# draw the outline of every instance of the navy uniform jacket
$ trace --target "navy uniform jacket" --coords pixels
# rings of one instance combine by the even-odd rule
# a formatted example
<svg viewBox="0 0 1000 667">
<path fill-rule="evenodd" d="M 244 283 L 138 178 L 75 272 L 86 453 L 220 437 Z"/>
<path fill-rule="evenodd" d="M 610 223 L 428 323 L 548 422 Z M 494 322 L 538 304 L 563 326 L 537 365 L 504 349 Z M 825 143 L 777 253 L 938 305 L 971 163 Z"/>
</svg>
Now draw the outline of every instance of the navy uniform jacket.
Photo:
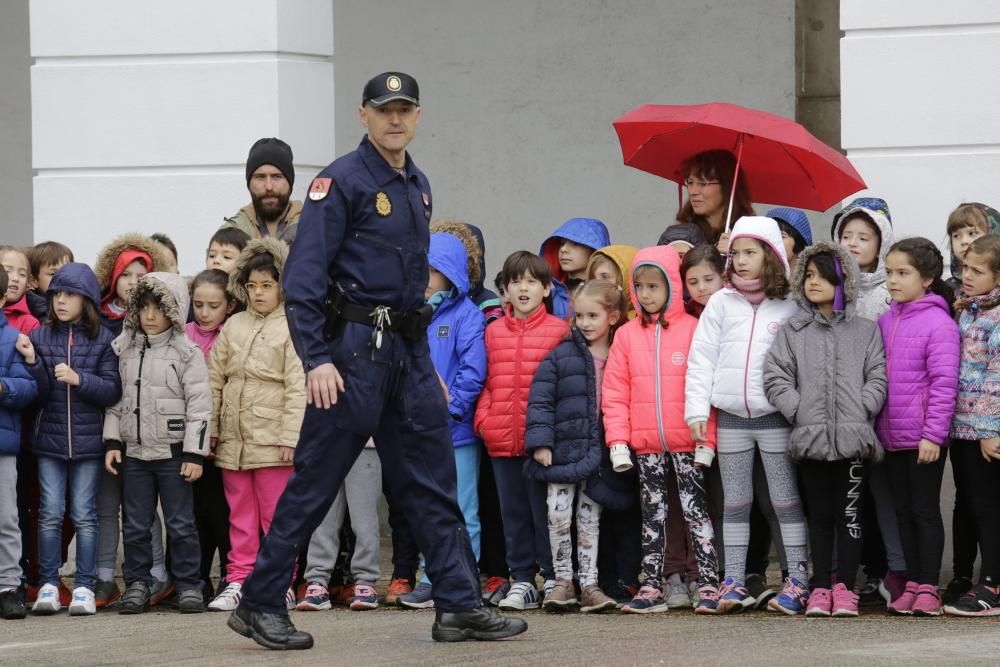
<svg viewBox="0 0 1000 667">
<path fill-rule="evenodd" d="M 348 302 L 363 306 L 384 305 L 399 311 L 414 311 L 424 304 L 424 292 L 428 279 L 429 222 L 431 215 L 430 185 L 426 177 L 406 154 L 405 177 L 392 168 L 376 150 L 365 136 L 356 150 L 337 159 L 314 179 L 314 189 L 318 179 L 331 178 L 327 194 L 320 200 L 305 199 L 296 237 L 282 279 L 286 295 L 285 308 L 294 344 L 306 371 L 333 360 L 323 334 L 326 317 L 323 306 L 328 287 L 328 278 L 342 287 Z"/>
</svg>

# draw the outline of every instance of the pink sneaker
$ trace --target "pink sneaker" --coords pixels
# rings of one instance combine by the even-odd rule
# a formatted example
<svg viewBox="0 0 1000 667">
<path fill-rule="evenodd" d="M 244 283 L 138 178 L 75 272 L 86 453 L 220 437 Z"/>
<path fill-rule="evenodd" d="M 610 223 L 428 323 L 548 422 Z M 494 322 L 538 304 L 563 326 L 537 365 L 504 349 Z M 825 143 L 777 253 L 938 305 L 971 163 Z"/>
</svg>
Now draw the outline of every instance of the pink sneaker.
<svg viewBox="0 0 1000 667">
<path fill-rule="evenodd" d="M 805 614 L 808 617 L 829 617 L 831 614 L 831 608 L 832 602 L 830 589 L 824 588 L 815 588 L 810 591 L 807 607 Z"/>
<path fill-rule="evenodd" d="M 887 608 L 890 614 L 897 615 L 911 615 L 913 606 L 918 590 L 918 583 L 911 581 L 907 582 L 903 593 L 895 600 L 887 604 Z"/>
<path fill-rule="evenodd" d="M 858 604 L 859 596 L 850 590 L 843 584 L 837 583 L 832 590 L 832 617 L 857 617 L 859 613 L 858 610 Z"/>
<path fill-rule="evenodd" d="M 942 613 L 942 604 L 937 585 L 926 584 L 922 584 L 917 588 L 916 598 L 912 605 L 912 615 L 924 617 L 927 616 L 940 616 Z"/>
</svg>

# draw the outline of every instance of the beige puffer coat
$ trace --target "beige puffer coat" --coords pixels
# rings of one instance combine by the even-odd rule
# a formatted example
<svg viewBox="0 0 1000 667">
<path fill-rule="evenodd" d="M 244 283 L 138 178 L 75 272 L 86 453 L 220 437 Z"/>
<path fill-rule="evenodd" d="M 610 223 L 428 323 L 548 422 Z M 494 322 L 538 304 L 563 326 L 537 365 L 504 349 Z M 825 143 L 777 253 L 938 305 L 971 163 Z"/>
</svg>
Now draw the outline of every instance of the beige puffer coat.
<svg viewBox="0 0 1000 667">
<path fill-rule="evenodd" d="M 122 334 L 111 343 L 118 356 L 123 390 L 121 401 L 106 411 L 103 436 L 110 449 L 124 445 L 127 456 L 143 460 L 170 459 L 178 443 L 183 443 L 182 450 L 186 460 L 199 463 L 209 452 L 208 430 L 212 407 L 207 368 L 200 348 L 185 336 L 184 322 L 188 307 L 187 288 L 182 278 L 176 274 L 155 272 L 143 276 L 129 294 L 128 310 Z M 172 326 L 168 330 L 151 336 L 144 333 L 139 322 L 137 304 L 148 293 L 155 294 Z"/>
<path fill-rule="evenodd" d="M 293 347 L 283 305 L 264 317 L 250 309 L 235 315 L 227 321 L 213 347 L 209 361 L 209 373 L 213 399 L 211 435 L 218 438 L 215 464 L 225 469 L 243 470 L 292 464 L 280 460 L 280 445 L 294 447 L 297 443 L 305 408 L 305 379 L 302 364 Z M 267 253 L 273 256 L 279 273 L 283 270 L 287 249 L 282 242 L 270 238 L 251 241 L 242 253 L 232 274 L 230 291 L 246 303 L 246 291 L 239 279 L 242 269 L 253 255 Z"/>
</svg>

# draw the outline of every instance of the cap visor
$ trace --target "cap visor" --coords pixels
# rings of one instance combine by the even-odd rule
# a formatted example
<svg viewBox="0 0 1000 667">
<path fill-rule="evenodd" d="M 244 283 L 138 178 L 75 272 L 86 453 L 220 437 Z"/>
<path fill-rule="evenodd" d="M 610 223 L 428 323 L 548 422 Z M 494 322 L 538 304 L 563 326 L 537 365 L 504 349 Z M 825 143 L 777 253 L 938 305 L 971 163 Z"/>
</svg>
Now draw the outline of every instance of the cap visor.
<svg viewBox="0 0 1000 667">
<path fill-rule="evenodd" d="M 397 93 L 386 95 L 376 98 L 369 99 L 365 104 L 368 105 L 378 107 L 394 100 L 402 100 L 407 101 L 417 106 L 420 106 L 418 100 L 408 95 Z"/>
</svg>

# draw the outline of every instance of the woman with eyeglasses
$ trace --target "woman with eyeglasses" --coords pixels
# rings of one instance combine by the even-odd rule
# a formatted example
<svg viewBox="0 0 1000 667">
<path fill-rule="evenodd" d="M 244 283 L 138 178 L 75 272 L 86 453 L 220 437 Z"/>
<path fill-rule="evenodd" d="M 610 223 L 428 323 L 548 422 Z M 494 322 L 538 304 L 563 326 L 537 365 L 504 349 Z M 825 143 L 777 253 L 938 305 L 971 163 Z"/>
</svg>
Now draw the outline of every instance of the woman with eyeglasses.
<svg viewBox="0 0 1000 667">
<path fill-rule="evenodd" d="M 695 224 L 708 241 L 724 255 L 728 252 L 729 234 L 725 227 L 736 166 L 736 157 L 727 150 L 714 150 L 698 154 L 682 162 L 681 171 L 688 194 L 687 200 L 677 215 L 677 223 L 682 224 Z M 737 179 L 731 220 L 735 221 L 741 217 L 754 215 L 749 192 L 743 179 Z"/>
</svg>

